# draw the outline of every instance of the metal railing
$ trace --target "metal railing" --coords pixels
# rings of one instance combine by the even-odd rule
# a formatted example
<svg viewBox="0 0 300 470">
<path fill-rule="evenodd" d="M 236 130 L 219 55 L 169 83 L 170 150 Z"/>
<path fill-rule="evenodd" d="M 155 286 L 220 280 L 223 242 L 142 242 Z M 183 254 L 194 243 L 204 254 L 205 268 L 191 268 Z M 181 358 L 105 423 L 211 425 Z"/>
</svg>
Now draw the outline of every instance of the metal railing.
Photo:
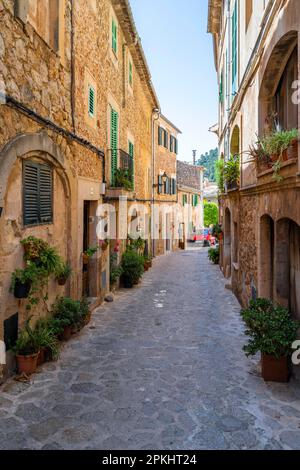
<svg viewBox="0 0 300 470">
<path fill-rule="evenodd" d="M 133 157 L 128 153 L 121 149 L 110 149 L 111 169 L 111 187 L 115 187 L 124 188 L 129 190 L 133 190 L 134 180 L 134 166 Z"/>
</svg>

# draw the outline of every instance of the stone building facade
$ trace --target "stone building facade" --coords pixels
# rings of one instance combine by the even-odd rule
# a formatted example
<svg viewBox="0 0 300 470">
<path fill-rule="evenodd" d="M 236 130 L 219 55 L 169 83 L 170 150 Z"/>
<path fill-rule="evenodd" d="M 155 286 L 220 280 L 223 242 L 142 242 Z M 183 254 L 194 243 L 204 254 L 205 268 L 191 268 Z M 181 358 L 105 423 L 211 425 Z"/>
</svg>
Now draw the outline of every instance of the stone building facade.
<svg viewBox="0 0 300 470">
<path fill-rule="evenodd" d="M 178 202 L 180 209 L 181 217 L 180 238 L 186 241 L 193 232 L 203 229 L 204 225 L 204 199 L 203 195 L 204 185 L 204 167 L 183 162 L 178 160 L 177 165 L 177 180 Z"/>
<path fill-rule="evenodd" d="M 274 118 L 277 129 L 289 130 L 300 126 L 299 86 L 300 69 L 299 52 L 300 28 L 300 5 L 297 0 L 273 1 L 247 0 L 243 1 L 235 0 L 209 0 L 208 31 L 213 34 L 215 59 L 219 82 L 219 127 L 218 131 L 220 152 L 227 160 L 230 154 L 240 156 L 240 171 L 239 186 L 220 195 L 220 217 L 224 233 L 224 239 L 221 255 L 221 267 L 226 277 L 231 280 L 232 288 L 243 305 L 248 304 L 249 300 L 258 296 L 270 298 L 291 310 L 295 317 L 300 318 L 300 210 L 298 205 L 300 182 L 299 176 L 300 162 L 299 144 L 294 144 L 281 164 L 280 178 L 274 178 L 274 168 L 263 167 L 255 162 L 248 152 L 250 147 L 261 137 L 271 130 Z"/>
<path fill-rule="evenodd" d="M 14 329 L 22 327 L 28 314 L 23 300 L 18 301 L 10 291 L 11 276 L 15 268 L 24 268 L 23 251 L 20 241 L 30 235 L 41 238 L 57 249 L 59 253 L 72 269 L 72 274 L 65 287 L 60 287 L 55 279 L 51 278 L 47 289 L 49 296 L 45 304 L 41 303 L 29 313 L 36 318 L 46 315 L 57 296 L 65 295 L 77 299 L 87 295 L 92 305 L 97 305 L 109 289 L 110 252 L 114 251 L 116 239 L 121 239 L 119 257 L 126 244 L 128 223 L 131 235 L 146 237 L 146 248 L 151 254 L 151 205 L 153 201 L 154 169 L 153 165 L 154 119 L 159 110 L 159 104 L 129 4 L 126 0 L 0 0 L 0 257 L 0 340 L 10 341 L 7 335 Z M 83 253 L 90 247 L 98 246 L 100 234 L 102 238 L 112 238 L 109 250 L 99 249 L 86 266 L 83 261 Z M 32 192 L 28 185 L 33 179 L 36 186 L 35 203 L 45 202 L 46 210 L 37 205 L 34 217 L 31 212 Z M 47 195 L 41 181 L 47 171 Z M 12 366 L 8 352 L 6 372 Z M 175 165 L 172 174 L 177 174 Z M 116 220 L 115 226 L 109 220 Z"/>
<path fill-rule="evenodd" d="M 178 200 L 177 193 L 177 166 L 178 144 L 178 137 L 181 131 L 164 116 L 161 113 L 154 122 L 154 172 L 153 189 L 154 211 L 153 213 L 155 221 L 157 234 L 154 238 L 153 255 L 158 256 L 178 248 L 178 235 L 176 232 L 176 224 L 177 204 Z"/>
</svg>

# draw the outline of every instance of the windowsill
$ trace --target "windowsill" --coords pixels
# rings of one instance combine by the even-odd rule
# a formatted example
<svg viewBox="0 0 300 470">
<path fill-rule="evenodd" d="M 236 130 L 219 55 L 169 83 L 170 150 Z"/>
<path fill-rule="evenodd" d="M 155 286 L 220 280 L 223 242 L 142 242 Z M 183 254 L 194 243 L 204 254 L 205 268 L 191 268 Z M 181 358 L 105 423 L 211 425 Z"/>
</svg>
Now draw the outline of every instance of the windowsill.
<svg viewBox="0 0 300 470">
<path fill-rule="evenodd" d="M 281 164 L 281 169 L 295 164 L 296 162 L 297 164 L 298 159 L 291 159 L 287 161 L 286 161 Z M 268 168 L 270 169 L 264 170 L 264 171 L 257 174 L 257 176 L 258 178 L 269 175 L 274 173 L 274 172 L 273 168 Z"/>
</svg>

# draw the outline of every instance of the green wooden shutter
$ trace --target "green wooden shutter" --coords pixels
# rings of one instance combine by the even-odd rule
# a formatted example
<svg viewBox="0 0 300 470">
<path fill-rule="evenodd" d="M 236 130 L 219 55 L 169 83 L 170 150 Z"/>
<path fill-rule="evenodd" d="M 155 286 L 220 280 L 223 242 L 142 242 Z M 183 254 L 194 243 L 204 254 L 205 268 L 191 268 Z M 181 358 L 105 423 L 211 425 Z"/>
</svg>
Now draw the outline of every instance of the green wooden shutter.
<svg viewBox="0 0 300 470">
<path fill-rule="evenodd" d="M 168 133 L 165 129 L 164 131 L 164 147 L 167 148 L 168 148 Z"/>
<path fill-rule="evenodd" d="M 163 190 L 162 185 L 162 177 L 160 174 L 158 177 L 158 194 L 161 194 L 162 192 L 162 188 Z"/>
<path fill-rule="evenodd" d="M 176 138 L 174 138 L 174 145 L 175 153 L 177 156 L 178 152 L 178 142 Z"/>
<path fill-rule="evenodd" d="M 174 148 L 174 144 L 173 146 L 174 142 L 174 137 L 172 136 L 170 136 L 170 152 L 173 152 Z"/>
<path fill-rule="evenodd" d="M 32 162 L 26 161 L 23 167 L 23 215 L 24 225 L 33 225 L 39 223 L 39 172 L 38 165 Z"/>
<path fill-rule="evenodd" d="M 172 181 L 172 194 L 175 195 L 176 193 L 176 179 L 173 178 Z"/>
<path fill-rule="evenodd" d="M 113 185 L 116 171 L 118 166 L 118 114 L 112 107 L 111 110 L 111 178 Z"/>
<path fill-rule="evenodd" d="M 129 143 L 129 154 L 131 158 L 131 174 L 129 175 L 133 184 L 134 184 L 134 145 L 130 140 Z"/>
<path fill-rule="evenodd" d="M 129 62 L 129 83 L 131 87 L 133 83 L 133 66 L 131 60 Z"/>
<path fill-rule="evenodd" d="M 53 181 L 52 174 L 53 176 L 52 170 L 49 165 L 40 164 L 39 167 L 39 211 L 40 209 L 39 217 L 41 223 L 49 223 L 53 220 L 52 207 L 52 197 Z"/>
<path fill-rule="evenodd" d="M 238 27 L 237 2 L 236 0 L 235 4 L 232 17 L 232 94 L 235 94 L 237 90 L 237 56 L 238 34 Z"/>
<path fill-rule="evenodd" d="M 117 53 L 117 25 L 114 19 L 112 19 L 112 50 L 113 50 L 116 55 Z"/>
<path fill-rule="evenodd" d="M 89 86 L 88 102 L 88 106 L 89 114 L 92 118 L 93 117 L 95 116 L 95 89 L 91 86 Z"/>
<path fill-rule="evenodd" d="M 159 125 L 158 130 L 158 144 L 161 145 L 162 145 L 163 141 L 162 143 L 162 134 L 163 130 Z"/>
</svg>

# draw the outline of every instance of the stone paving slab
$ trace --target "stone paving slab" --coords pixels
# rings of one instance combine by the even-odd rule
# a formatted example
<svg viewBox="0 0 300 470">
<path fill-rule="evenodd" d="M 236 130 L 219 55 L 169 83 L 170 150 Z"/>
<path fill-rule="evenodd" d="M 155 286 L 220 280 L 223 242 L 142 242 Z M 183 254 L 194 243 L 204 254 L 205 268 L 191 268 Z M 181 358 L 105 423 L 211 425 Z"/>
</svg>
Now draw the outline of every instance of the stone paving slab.
<svg viewBox="0 0 300 470">
<path fill-rule="evenodd" d="M 65 345 L 59 362 L 44 365 L 28 385 L 10 381 L 0 387 L 0 449 L 190 449 L 300 449 L 300 383 L 294 378 L 289 385 L 264 383 L 259 374 L 258 358 L 247 359 L 242 351 L 244 342 L 243 327 L 239 316 L 240 306 L 231 292 L 225 288 L 225 282 L 218 268 L 207 261 L 207 250 L 194 249 L 168 255 L 155 260 L 153 267 L 144 277 L 141 285 L 131 290 L 122 290 L 117 293 L 114 303 L 105 303 L 95 311 L 91 325 Z"/>
</svg>

